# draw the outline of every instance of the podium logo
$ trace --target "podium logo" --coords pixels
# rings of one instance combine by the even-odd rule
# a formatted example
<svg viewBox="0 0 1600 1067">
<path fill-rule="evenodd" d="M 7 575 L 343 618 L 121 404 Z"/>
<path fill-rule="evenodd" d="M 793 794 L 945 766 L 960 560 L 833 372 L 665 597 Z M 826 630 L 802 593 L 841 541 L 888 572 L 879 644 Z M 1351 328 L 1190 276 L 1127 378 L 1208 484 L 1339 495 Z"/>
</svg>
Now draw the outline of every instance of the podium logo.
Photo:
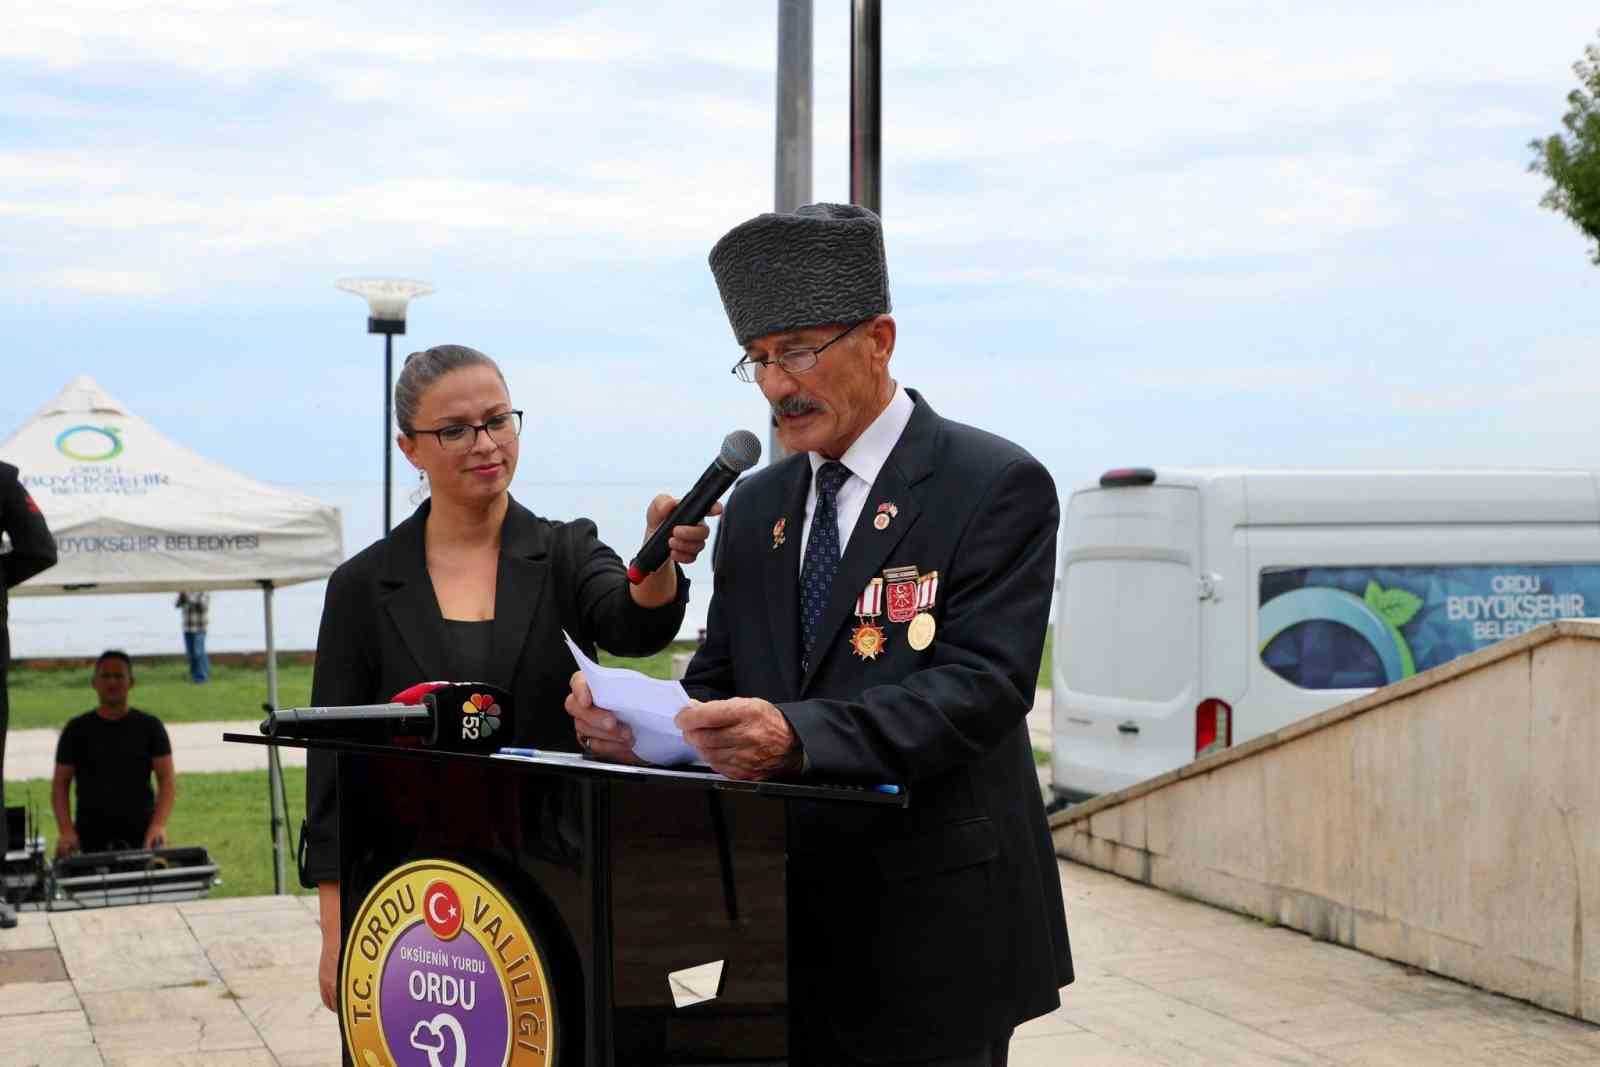
<svg viewBox="0 0 1600 1067">
<path fill-rule="evenodd" d="M 396 1067 L 463 1067 L 484 1064 L 500 1067 L 545 1067 L 554 1062 L 555 1025 L 545 957 L 513 903 L 489 881 L 465 866 L 438 858 L 407 863 L 380 879 L 365 898 L 347 934 L 340 985 L 346 1040 L 353 1061 L 359 1064 L 392 1064 Z"/>
<path fill-rule="evenodd" d="M 68 428 L 57 435 L 54 443 L 57 450 L 69 458 L 83 462 L 106 462 L 119 456 L 124 450 L 119 428 L 108 426 L 95 426 L 84 424 Z"/>
</svg>

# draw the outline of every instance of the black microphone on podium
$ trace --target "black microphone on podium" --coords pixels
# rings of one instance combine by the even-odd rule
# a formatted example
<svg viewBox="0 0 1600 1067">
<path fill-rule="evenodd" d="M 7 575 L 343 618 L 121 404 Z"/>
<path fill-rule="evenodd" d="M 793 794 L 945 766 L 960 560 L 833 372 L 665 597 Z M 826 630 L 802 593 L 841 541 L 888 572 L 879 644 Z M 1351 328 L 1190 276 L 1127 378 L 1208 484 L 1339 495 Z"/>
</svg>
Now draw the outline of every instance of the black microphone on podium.
<svg viewBox="0 0 1600 1067">
<path fill-rule="evenodd" d="M 410 744 L 449 751 L 491 752 L 508 742 L 514 720 L 511 695 L 503 689 L 482 683 L 427 682 L 412 686 L 385 703 L 363 705 L 269 709 L 267 717 L 260 725 L 261 734 L 276 738 L 318 738 L 375 743 Z"/>
<path fill-rule="evenodd" d="M 697 524 L 705 517 L 713 505 L 741 474 L 752 467 L 759 460 L 762 450 L 760 440 L 748 430 L 735 430 L 724 438 L 719 454 L 669 516 L 657 527 L 628 567 L 628 578 L 634 585 L 642 582 L 665 563 L 671 553 L 668 544 L 672 531 L 676 526 Z"/>
</svg>

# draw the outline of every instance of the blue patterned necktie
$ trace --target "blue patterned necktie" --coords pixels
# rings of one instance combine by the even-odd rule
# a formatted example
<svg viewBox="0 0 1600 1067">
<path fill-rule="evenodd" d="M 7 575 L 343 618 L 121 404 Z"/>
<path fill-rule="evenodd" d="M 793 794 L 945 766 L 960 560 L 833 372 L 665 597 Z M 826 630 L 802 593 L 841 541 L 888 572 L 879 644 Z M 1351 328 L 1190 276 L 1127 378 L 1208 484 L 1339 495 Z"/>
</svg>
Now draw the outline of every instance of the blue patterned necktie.
<svg viewBox="0 0 1600 1067">
<path fill-rule="evenodd" d="M 808 669 L 812 647 L 841 557 L 836 500 L 838 491 L 850 475 L 850 471 L 838 461 L 828 461 L 819 468 L 816 475 L 817 500 L 807 541 L 801 575 L 801 625 L 802 643 L 801 668 L 802 674 Z"/>
</svg>

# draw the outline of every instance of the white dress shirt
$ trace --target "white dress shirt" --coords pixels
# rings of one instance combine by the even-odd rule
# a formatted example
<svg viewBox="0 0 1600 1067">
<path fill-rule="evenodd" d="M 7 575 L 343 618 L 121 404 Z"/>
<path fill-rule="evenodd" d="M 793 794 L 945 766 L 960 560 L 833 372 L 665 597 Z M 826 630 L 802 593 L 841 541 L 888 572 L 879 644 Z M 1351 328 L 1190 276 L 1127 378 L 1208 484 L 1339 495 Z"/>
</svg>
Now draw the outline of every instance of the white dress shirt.
<svg viewBox="0 0 1600 1067">
<path fill-rule="evenodd" d="M 914 402 L 898 383 L 890 403 L 838 460 L 850 471 L 835 498 L 841 556 L 847 548 L 851 534 L 867 501 L 871 487 L 908 424 L 914 409 Z M 828 459 L 812 451 L 808 454 L 813 476 L 807 495 L 801 538 L 800 565 L 802 569 L 817 502 L 816 473 Z"/>
</svg>

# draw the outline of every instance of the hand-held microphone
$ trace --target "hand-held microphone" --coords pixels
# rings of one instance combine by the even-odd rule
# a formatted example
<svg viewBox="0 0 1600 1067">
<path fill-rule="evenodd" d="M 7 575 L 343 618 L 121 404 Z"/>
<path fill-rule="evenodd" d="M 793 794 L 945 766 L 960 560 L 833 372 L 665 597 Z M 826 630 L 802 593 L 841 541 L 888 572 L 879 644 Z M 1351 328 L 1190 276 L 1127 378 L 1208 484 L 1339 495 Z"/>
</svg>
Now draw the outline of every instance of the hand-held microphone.
<svg viewBox="0 0 1600 1067">
<path fill-rule="evenodd" d="M 671 554 L 668 543 L 675 526 L 697 524 L 706 516 L 712 506 L 743 472 L 752 467 L 759 460 L 762 448 L 759 439 L 748 430 L 736 430 L 725 437 L 719 454 L 673 511 L 655 530 L 629 565 L 628 574 L 630 582 L 637 585 L 661 567 Z"/>
</svg>

